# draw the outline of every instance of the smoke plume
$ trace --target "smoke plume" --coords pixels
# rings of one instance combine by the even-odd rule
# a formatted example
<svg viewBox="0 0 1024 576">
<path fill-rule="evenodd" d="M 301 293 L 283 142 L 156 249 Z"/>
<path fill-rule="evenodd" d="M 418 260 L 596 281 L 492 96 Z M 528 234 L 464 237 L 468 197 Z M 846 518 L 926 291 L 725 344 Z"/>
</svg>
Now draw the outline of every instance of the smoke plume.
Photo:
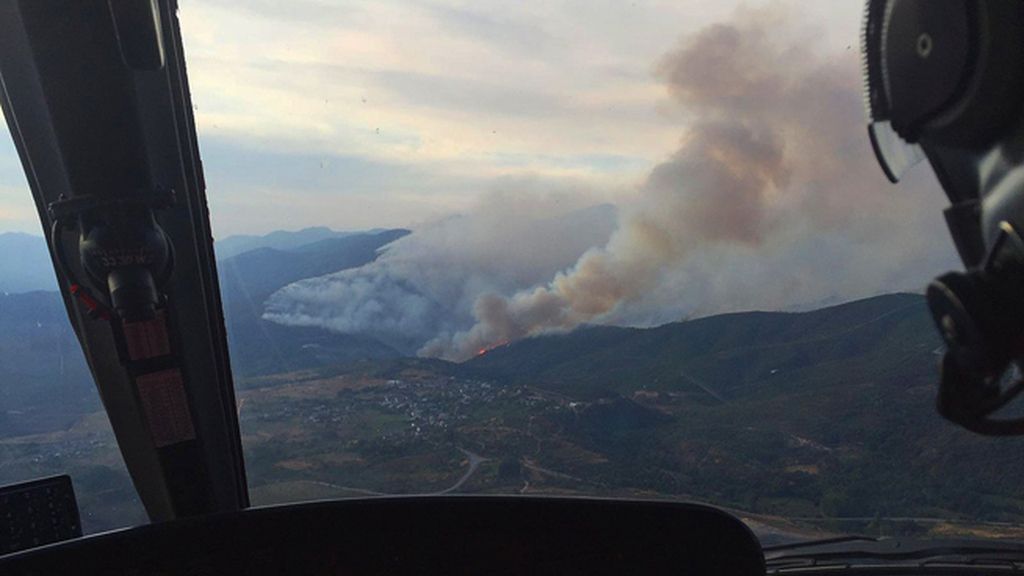
<svg viewBox="0 0 1024 576">
<path fill-rule="evenodd" d="M 521 191 L 490 197 L 476 212 L 422 229 L 394 244 L 382 258 L 367 267 L 293 284 L 271 298 L 266 317 L 279 322 L 382 334 L 423 355 L 462 360 L 502 343 L 544 333 L 570 330 L 586 323 L 649 325 L 691 315 L 750 308 L 784 308 L 922 286 L 930 275 L 954 261 L 941 221 L 941 193 L 929 178 L 920 175 L 897 189 L 888 185 L 874 161 L 865 134 L 857 56 L 852 50 L 829 53 L 813 33 L 777 10 L 742 11 L 730 22 L 713 25 L 686 39 L 657 63 L 655 72 L 667 88 L 672 115 L 680 119 L 682 136 L 676 151 L 652 169 L 630 201 L 619 203 L 616 223 L 586 211 L 558 209 Z"/>
<path fill-rule="evenodd" d="M 423 354 L 461 360 L 501 343 L 547 332 L 569 330 L 588 322 L 607 322 L 660 289 L 695 251 L 765 252 L 766 244 L 785 230 L 802 229 L 808 234 L 848 234 L 851 242 L 873 226 L 849 226 L 852 219 L 871 217 L 879 233 L 906 222 L 889 222 L 874 211 L 882 210 L 895 191 L 883 187 L 865 139 L 855 59 L 818 55 L 812 38 L 774 15 L 763 12 L 707 28 L 664 57 L 657 68 L 677 106 L 688 116 L 689 126 L 676 153 L 652 170 L 642 188 L 641 202 L 623 213 L 621 224 L 605 246 L 587 251 L 574 266 L 558 274 L 548 283 L 506 296 L 496 293 L 483 294 L 474 304 L 475 325 L 449 338 L 436 338 L 422 349 Z M 691 295 L 680 292 L 675 296 L 683 301 Z M 778 271 L 782 283 L 787 269 Z M 686 283 L 668 282 L 678 288 Z"/>
<path fill-rule="evenodd" d="M 588 197 L 568 189 L 551 192 L 536 191 L 534 182 L 519 180 L 503 183 L 489 193 L 469 212 L 430 223 L 386 247 L 384 253 L 374 262 L 362 267 L 298 282 L 279 290 L 269 300 L 264 318 L 283 324 L 319 327 L 338 332 L 370 334 L 410 355 L 439 334 L 451 334 L 473 323 L 473 304 L 481 293 L 511 293 L 524 286 L 544 282 L 557 271 L 573 264 L 587 248 L 606 243 L 616 225 L 615 209 L 610 205 L 587 206 Z"/>
</svg>

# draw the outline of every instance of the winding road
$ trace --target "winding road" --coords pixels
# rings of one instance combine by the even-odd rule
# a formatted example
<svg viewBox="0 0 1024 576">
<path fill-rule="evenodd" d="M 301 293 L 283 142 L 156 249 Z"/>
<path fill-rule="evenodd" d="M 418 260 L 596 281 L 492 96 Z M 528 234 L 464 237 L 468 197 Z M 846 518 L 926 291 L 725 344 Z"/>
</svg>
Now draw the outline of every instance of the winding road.
<svg viewBox="0 0 1024 576">
<path fill-rule="evenodd" d="M 434 494 L 440 495 L 452 493 L 458 490 L 476 471 L 481 463 L 490 460 L 475 453 L 459 447 L 459 451 L 463 453 L 468 458 L 468 470 L 459 478 L 457 482 L 448 488 Z"/>
</svg>

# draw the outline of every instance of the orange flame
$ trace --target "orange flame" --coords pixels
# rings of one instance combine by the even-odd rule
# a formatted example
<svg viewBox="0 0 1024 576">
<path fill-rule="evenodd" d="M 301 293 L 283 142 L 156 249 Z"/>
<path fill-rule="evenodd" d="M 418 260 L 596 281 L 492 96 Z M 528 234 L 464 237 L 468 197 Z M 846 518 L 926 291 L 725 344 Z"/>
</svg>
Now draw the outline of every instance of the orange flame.
<svg viewBox="0 0 1024 576">
<path fill-rule="evenodd" d="M 509 342 L 507 339 L 499 342 L 491 346 L 479 349 L 476 354 L 476 356 L 481 356 L 495 349 L 509 344 Z"/>
</svg>

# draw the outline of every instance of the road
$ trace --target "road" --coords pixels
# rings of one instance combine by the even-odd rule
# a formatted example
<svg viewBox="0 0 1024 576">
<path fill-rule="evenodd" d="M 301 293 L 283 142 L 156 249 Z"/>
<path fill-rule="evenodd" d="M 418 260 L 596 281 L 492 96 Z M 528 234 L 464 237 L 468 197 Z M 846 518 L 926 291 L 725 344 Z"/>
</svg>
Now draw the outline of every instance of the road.
<svg viewBox="0 0 1024 576">
<path fill-rule="evenodd" d="M 467 450 L 460 448 L 458 449 L 468 458 L 468 469 L 458 480 L 455 484 L 446 489 L 436 493 L 439 495 L 452 493 L 458 490 L 476 471 L 480 464 L 489 460 L 489 459 Z"/>
<path fill-rule="evenodd" d="M 726 398 L 716 391 L 709 385 L 698 379 L 690 375 L 684 371 L 680 371 L 680 375 L 682 378 L 695 385 L 717 400 L 723 403 L 727 402 Z"/>
<path fill-rule="evenodd" d="M 360 488 L 344 486 L 328 482 L 313 480 L 302 479 L 293 481 L 327 487 L 334 489 L 363 494 L 374 496 L 383 496 L 387 495 L 386 493 Z"/>
</svg>

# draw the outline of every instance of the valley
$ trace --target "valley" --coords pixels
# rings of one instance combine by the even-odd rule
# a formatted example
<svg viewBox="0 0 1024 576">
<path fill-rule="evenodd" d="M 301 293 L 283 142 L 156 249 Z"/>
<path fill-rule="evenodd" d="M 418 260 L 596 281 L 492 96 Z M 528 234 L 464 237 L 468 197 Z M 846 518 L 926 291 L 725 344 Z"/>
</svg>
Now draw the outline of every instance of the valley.
<svg viewBox="0 0 1024 576">
<path fill-rule="evenodd" d="M 974 436 L 940 419 L 932 409 L 941 345 L 919 294 L 890 294 L 801 313 L 745 312 L 707 317 L 645 329 L 589 325 L 567 334 L 548 334 L 499 346 L 461 364 L 417 357 L 367 334 L 337 334 L 320 329 L 273 324 L 260 318 L 260 304 L 275 290 L 302 277 L 372 261 L 383 247 L 406 233 L 398 230 L 326 238 L 299 249 L 261 247 L 221 261 L 222 284 L 250 492 L 255 504 L 376 495 L 429 493 L 579 495 L 696 500 L 726 507 L 747 519 L 766 539 L 841 533 L 1024 536 L 1024 495 L 1016 480 L 1024 471 L 1022 439 L 991 440 Z M 67 472 L 73 476 L 87 531 L 97 531 L 145 521 L 57 293 L 0 294 L 0 484 Z"/>
</svg>

